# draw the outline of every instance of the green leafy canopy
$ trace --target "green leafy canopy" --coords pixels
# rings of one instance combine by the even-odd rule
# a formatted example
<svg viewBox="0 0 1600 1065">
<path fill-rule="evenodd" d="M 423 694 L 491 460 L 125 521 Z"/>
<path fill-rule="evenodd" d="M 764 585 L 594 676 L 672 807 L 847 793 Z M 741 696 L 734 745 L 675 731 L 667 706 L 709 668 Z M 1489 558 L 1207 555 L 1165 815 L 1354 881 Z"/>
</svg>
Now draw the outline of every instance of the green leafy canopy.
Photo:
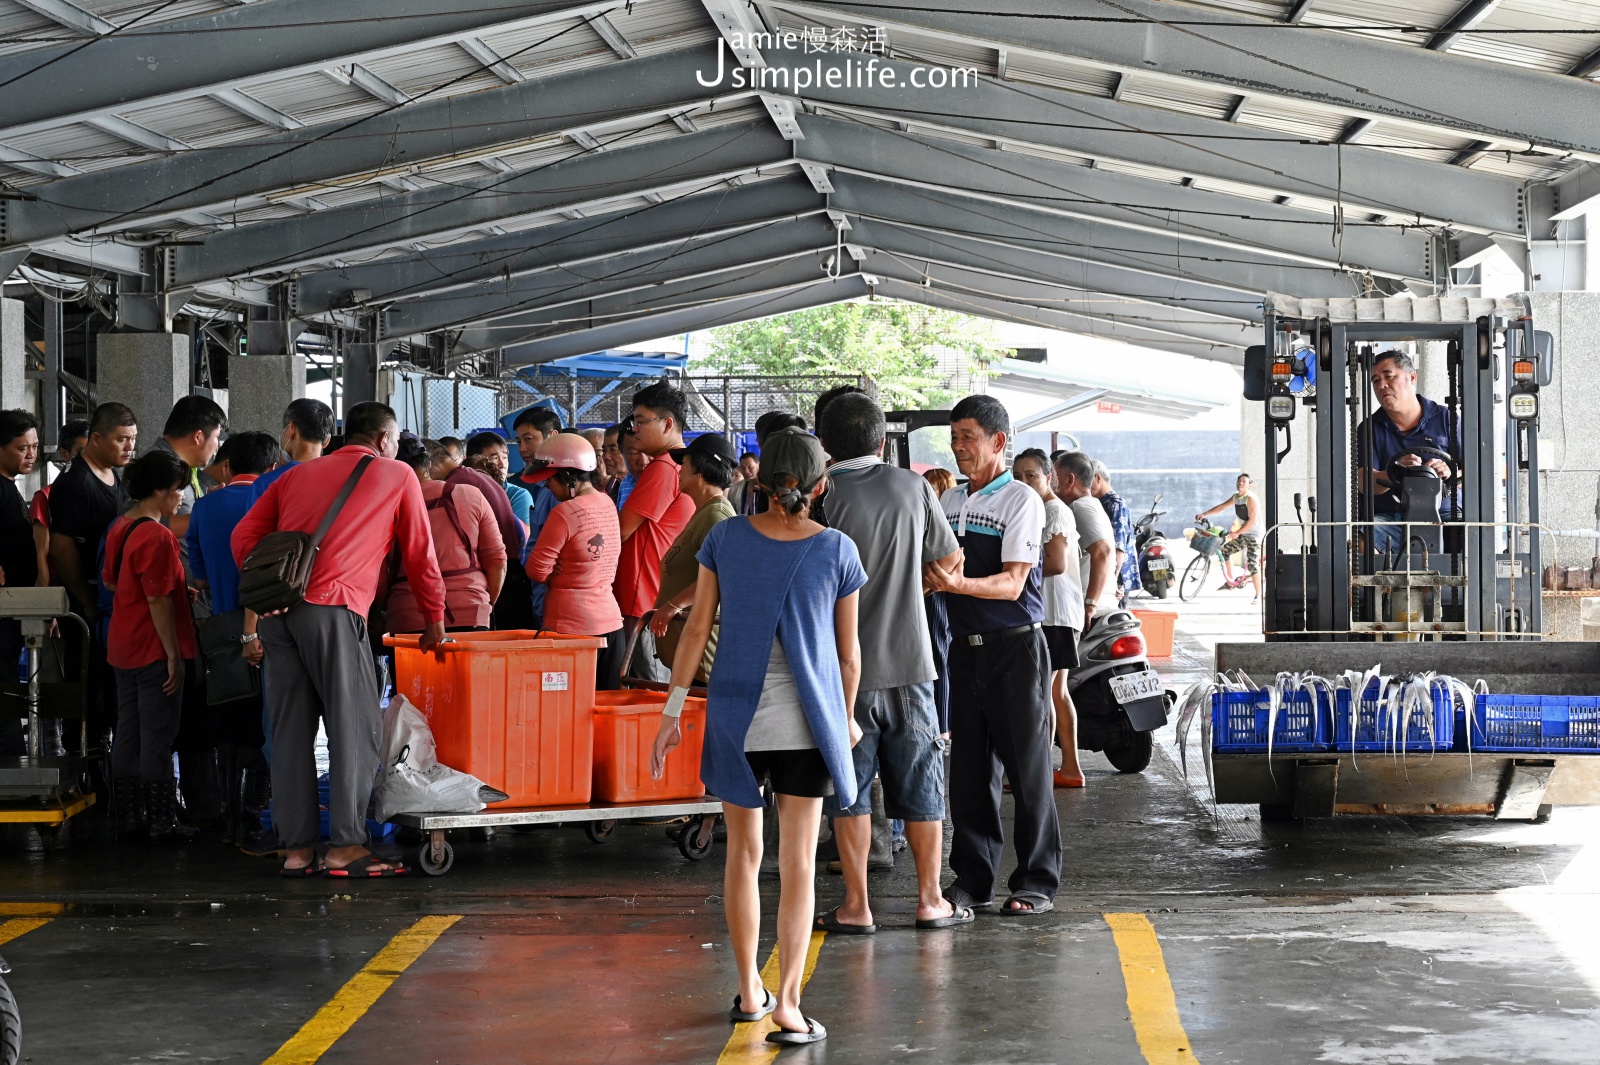
<svg viewBox="0 0 1600 1065">
<path fill-rule="evenodd" d="M 985 319 L 893 300 L 845 302 L 712 329 L 712 351 L 694 367 L 732 375 L 868 375 L 875 383 L 884 409 L 938 409 L 960 397 L 951 387 L 954 374 L 980 378 L 989 362 L 1003 356 Z"/>
</svg>

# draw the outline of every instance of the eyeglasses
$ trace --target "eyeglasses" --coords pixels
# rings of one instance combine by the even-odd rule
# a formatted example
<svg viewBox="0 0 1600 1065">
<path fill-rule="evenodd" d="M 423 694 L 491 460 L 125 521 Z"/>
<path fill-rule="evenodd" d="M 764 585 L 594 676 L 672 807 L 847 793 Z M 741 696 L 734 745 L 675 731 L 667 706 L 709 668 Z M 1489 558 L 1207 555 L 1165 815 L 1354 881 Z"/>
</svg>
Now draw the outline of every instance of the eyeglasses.
<svg viewBox="0 0 1600 1065">
<path fill-rule="evenodd" d="M 636 414 L 629 419 L 629 424 L 630 430 L 635 430 L 641 425 L 666 420 L 667 416 L 654 416 L 647 418 L 639 418 Z"/>
</svg>

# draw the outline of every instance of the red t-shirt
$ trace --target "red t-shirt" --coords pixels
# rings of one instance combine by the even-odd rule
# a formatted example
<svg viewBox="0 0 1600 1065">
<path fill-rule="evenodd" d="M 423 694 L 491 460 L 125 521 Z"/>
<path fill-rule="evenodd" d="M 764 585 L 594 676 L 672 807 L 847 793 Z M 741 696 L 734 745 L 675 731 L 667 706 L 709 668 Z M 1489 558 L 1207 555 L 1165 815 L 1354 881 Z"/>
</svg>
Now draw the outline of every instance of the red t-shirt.
<svg viewBox="0 0 1600 1065">
<path fill-rule="evenodd" d="M 136 669 L 166 660 L 167 655 L 154 625 L 148 600 L 166 594 L 172 599 L 180 654 L 186 660 L 197 658 L 197 646 L 178 539 L 160 522 L 146 520 L 134 531 L 131 519 L 119 518 L 107 532 L 103 583 L 115 585 L 107 648 L 108 663 L 115 668 Z M 120 570 L 116 563 L 121 552 Z"/>
<path fill-rule="evenodd" d="M 613 503 L 603 492 L 593 491 L 554 506 L 527 560 L 525 568 L 532 580 L 548 584 L 542 623 L 548 629 L 568 635 L 606 635 L 622 627 L 622 618 L 612 587 L 616 576 L 620 550 L 620 522 Z"/>
<path fill-rule="evenodd" d="M 48 529 L 50 522 L 49 497 L 50 486 L 46 485 L 37 491 L 33 496 L 29 510 L 31 523 L 43 525 Z"/>
<path fill-rule="evenodd" d="M 654 607 L 660 585 L 660 564 L 663 556 L 693 516 L 696 508 L 692 499 L 681 492 L 679 484 L 680 465 L 665 452 L 652 461 L 640 475 L 621 512 L 638 514 L 645 520 L 623 544 L 615 588 L 617 603 L 626 617 L 639 617 Z"/>
</svg>

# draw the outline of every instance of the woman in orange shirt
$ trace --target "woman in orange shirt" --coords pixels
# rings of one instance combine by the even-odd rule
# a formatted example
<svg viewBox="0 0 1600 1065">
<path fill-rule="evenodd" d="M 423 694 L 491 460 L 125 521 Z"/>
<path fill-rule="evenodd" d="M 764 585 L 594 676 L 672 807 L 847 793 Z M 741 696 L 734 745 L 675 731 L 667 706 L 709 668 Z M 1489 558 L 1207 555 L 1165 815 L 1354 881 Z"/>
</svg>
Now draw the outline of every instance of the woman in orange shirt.
<svg viewBox="0 0 1600 1065">
<path fill-rule="evenodd" d="M 148 839 L 191 839 L 195 830 L 179 824 L 171 752 L 180 724 L 186 665 L 197 657 L 196 641 L 179 541 L 162 522 L 176 515 L 191 477 L 187 464 L 169 452 L 152 451 L 128 465 L 123 480 L 134 505 L 108 529 L 101 582 L 114 592 L 107 644 L 107 658 L 116 675 L 117 713 L 112 760 L 120 834 L 135 834 L 141 826 L 141 798 Z"/>
<path fill-rule="evenodd" d="M 620 521 L 614 503 L 598 487 L 597 459 L 590 441 L 573 432 L 561 432 L 547 439 L 538 449 L 535 460 L 540 466 L 523 480 L 547 482 L 558 501 L 526 560 L 526 572 L 532 581 L 545 583 L 548 589 L 543 617 L 545 629 L 571 635 L 604 636 L 608 644 L 597 656 L 596 690 L 616 690 L 619 686 L 625 640 L 622 616 L 612 589 L 621 552 Z"/>
</svg>

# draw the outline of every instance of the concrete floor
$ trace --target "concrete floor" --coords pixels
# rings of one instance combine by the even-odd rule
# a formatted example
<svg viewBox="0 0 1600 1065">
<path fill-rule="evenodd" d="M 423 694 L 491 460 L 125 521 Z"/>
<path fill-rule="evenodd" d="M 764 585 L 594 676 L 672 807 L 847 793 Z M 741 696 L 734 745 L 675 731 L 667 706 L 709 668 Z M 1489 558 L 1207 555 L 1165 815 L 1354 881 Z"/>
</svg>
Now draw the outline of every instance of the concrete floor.
<svg viewBox="0 0 1600 1065">
<path fill-rule="evenodd" d="M 1334 1063 L 1595 1062 L 1600 1041 L 1600 810 L 1560 809 L 1546 826 L 1502 825 L 1479 819 L 1354 818 L 1264 827 L 1249 809 L 1214 810 L 1177 770 L 1169 735 L 1145 775 L 1118 776 L 1095 755 L 1086 791 L 1060 794 L 1066 870 L 1057 912 L 1027 921 L 982 914 L 974 927 L 932 934 L 911 929 L 914 881 L 908 856 L 874 881 L 882 930 L 875 938 L 830 936 L 821 946 L 804 1007 L 832 1031 L 822 1047 L 784 1052 L 780 1061 L 853 1065 L 902 1060 L 926 1063 Z M 746 1051 L 723 1016 L 735 982 L 720 913 L 720 847 L 703 863 L 686 863 L 659 827 L 624 826 L 603 846 L 570 827 L 457 844 L 450 874 L 356 885 L 277 879 L 271 860 L 246 858 L 214 841 L 159 850 L 102 843 L 91 819 L 55 854 L 15 829 L 0 844 L 0 940 L 24 1018 L 26 1060 L 38 1063 L 208 1062 L 449 1063 L 693 1063 L 770 1061 L 770 1054 Z M 1130 956 L 1104 915 L 1132 913 L 1152 923 L 1166 968 L 1122 970 Z M 428 915 L 460 915 L 409 967 L 384 959 L 357 976 L 389 942 Z M 1179 1042 L 1151 1037 L 1151 997 L 1129 991 L 1154 981 L 1176 1005 Z M 1169 668 L 1174 679 L 1203 666 L 1205 646 L 1190 633 Z M 840 898 L 839 879 L 819 877 L 820 904 Z M 333 1024 L 336 1038 L 280 1046 Z M 1212 612 L 1199 628 L 1208 636 L 1228 628 Z"/>
</svg>

